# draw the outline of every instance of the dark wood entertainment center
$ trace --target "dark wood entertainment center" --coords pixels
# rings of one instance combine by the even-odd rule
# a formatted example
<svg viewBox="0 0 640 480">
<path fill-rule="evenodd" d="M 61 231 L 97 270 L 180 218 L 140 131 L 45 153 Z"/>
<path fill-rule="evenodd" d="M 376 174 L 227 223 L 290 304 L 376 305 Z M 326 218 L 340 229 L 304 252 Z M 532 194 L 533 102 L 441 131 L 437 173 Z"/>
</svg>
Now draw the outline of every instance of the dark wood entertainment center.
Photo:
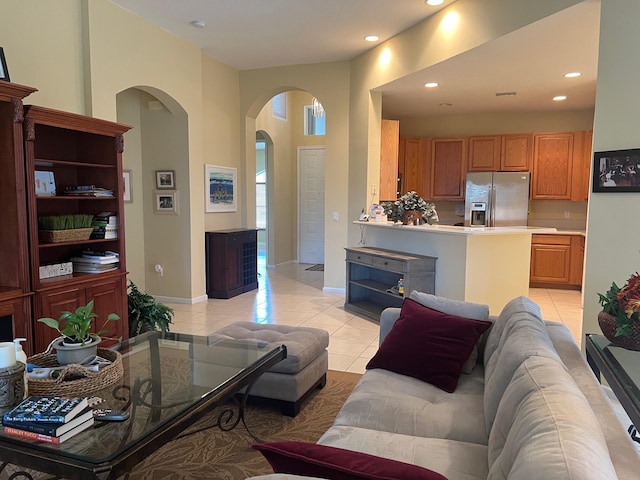
<svg viewBox="0 0 640 480">
<path fill-rule="evenodd" d="M 0 174 L 3 184 L 0 190 L 0 322 L 0 340 L 7 341 L 17 337 L 27 338 L 25 349 L 28 355 L 43 351 L 55 336 L 55 331 L 34 320 L 44 316 L 57 318 L 63 310 L 73 310 L 93 299 L 99 319 L 106 318 L 107 313 L 116 312 L 123 320 L 112 323 L 110 335 L 128 338 L 126 295 L 126 271 L 122 167 L 123 135 L 131 127 L 112 122 L 37 106 L 25 106 L 22 100 L 37 89 L 8 82 L 0 82 Z M 48 243 L 39 239 L 38 216 L 82 213 L 93 215 L 107 211 L 117 218 L 117 238 Z M 67 262 L 85 248 L 119 253 L 119 268 L 101 273 L 75 273 L 40 279 L 40 266 Z M 113 191 L 113 196 L 100 197 L 63 195 L 66 186 L 92 184 Z M 35 176 L 36 171 L 53 172 L 57 194 L 48 196 L 36 195 Z"/>
</svg>

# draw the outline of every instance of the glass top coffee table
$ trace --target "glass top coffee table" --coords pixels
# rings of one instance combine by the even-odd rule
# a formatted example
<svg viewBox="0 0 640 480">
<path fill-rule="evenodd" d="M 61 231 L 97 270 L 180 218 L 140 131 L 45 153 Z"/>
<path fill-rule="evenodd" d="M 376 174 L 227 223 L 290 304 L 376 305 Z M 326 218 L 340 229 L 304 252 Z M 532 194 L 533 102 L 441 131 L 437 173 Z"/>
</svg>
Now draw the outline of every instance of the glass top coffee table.
<svg viewBox="0 0 640 480">
<path fill-rule="evenodd" d="M 228 430 L 238 424 L 243 418 L 244 403 L 250 386 L 268 369 L 286 357 L 286 346 L 251 340 L 241 340 L 168 333 L 149 332 L 124 342 L 119 349 L 122 356 L 124 375 L 116 384 L 92 394 L 106 400 L 95 407 L 129 411 L 131 417 L 123 422 L 96 422 L 93 428 L 80 433 L 58 445 L 30 440 L 4 434 L 0 428 L 0 460 L 4 462 L 71 479 L 99 478 L 106 479 L 116 478 L 128 472 L 144 458 L 182 433 L 188 427 L 244 389 L 245 395 L 232 419 L 226 414 L 220 428 Z"/>
<path fill-rule="evenodd" d="M 598 379 L 602 374 L 625 410 L 634 425 L 640 428 L 640 351 L 633 351 L 612 344 L 603 335 L 587 334 L 585 347 L 588 362 Z"/>
</svg>

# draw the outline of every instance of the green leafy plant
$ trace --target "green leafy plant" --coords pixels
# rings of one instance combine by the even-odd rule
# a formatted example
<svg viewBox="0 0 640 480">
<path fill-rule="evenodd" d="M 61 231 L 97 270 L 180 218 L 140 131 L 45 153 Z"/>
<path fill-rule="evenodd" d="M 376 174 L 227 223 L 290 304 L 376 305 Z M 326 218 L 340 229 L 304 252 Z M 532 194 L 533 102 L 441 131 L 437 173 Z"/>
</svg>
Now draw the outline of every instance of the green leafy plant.
<svg viewBox="0 0 640 480">
<path fill-rule="evenodd" d="M 129 281 L 128 288 L 128 312 L 129 332 L 130 336 L 135 336 L 146 331 L 160 330 L 164 332 L 169 330 L 173 318 L 174 310 L 170 307 L 159 302 L 151 295 L 142 291 L 131 281 Z"/>
<path fill-rule="evenodd" d="M 383 202 L 383 207 L 385 210 L 385 214 L 389 216 L 392 221 L 401 221 L 405 212 L 407 211 L 416 210 L 420 211 L 424 220 L 431 224 L 432 223 L 438 222 L 438 216 L 436 211 L 435 204 L 427 202 L 423 199 L 414 191 L 411 191 L 401 196 L 396 202 Z"/>
<path fill-rule="evenodd" d="M 605 294 L 598 293 L 599 299 L 599 304 L 603 307 L 602 311 L 613 316 L 617 327 L 615 336 L 630 336 L 632 332 L 631 327 L 634 323 L 640 322 L 640 274 L 637 272 L 630 277 L 625 285 L 621 288 L 617 286 L 613 281 L 611 287 Z"/>
<path fill-rule="evenodd" d="M 99 316 L 93 310 L 94 304 L 94 300 L 90 300 L 88 304 L 77 308 L 75 312 L 65 311 L 61 314 L 58 320 L 47 317 L 38 319 L 38 321 L 56 330 L 68 341 L 72 343 L 79 343 L 83 345 L 90 339 L 90 334 L 93 321 Z M 115 313 L 110 313 L 107 318 L 104 324 L 95 334 L 99 336 L 109 332 L 105 327 L 109 322 L 116 321 L 121 318 Z"/>
<path fill-rule="evenodd" d="M 81 214 L 70 214 L 66 215 L 62 215 L 42 216 L 38 218 L 38 225 L 41 230 L 68 230 L 73 229 L 88 228 L 92 227 L 93 215 Z"/>
</svg>

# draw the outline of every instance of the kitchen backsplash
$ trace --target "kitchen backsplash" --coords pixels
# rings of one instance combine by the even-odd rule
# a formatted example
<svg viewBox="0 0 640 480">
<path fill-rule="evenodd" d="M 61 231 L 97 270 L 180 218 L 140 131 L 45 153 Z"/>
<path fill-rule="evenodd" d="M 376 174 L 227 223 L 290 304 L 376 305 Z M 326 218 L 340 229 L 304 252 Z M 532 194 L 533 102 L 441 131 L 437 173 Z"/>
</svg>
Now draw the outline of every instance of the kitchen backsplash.
<svg viewBox="0 0 640 480">
<path fill-rule="evenodd" d="M 586 230 L 587 208 L 587 202 L 577 202 L 550 200 L 543 201 L 538 200 L 529 202 L 529 206 L 528 225 L 532 226 L 547 227 L 552 227 L 564 230 Z M 440 219 L 440 224 L 449 225 L 464 222 L 464 202 L 434 202 Z"/>
</svg>

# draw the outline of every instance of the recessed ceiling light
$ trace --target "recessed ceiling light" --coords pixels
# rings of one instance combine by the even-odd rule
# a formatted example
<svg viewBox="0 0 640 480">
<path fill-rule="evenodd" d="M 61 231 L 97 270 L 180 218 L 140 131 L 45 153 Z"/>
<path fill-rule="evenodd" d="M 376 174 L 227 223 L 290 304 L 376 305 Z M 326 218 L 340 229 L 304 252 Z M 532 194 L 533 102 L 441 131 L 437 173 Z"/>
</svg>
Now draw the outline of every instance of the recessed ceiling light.
<svg viewBox="0 0 640 480">
<path fill-rule="evenodd" d="M 364 37 L 364 41 L 365 40 L 369 42 L 374 42 L 379 40 L 379 36 L 375 35 L 368 35 Z"/>
<path fill-rule="evenodd" d="M 563 101 L 567 99 L 568 98 L 564 95 L 553 96 L 553 101 Z"/>
<path fill-rule="evenodd" d="M 435 6 L 441 5 L 444 1 L 445 0 L 425 0 L 426 5 Z"/>
<path fill-rule="evenodd" d="M 454 105 L 452 103 L 442 102 L 444 103 L 440 103 L 439 106 L 444 107 L 450 107 Z"/>
<path fill-rule="evenodd" d="M 191 22 L 191 24 L 194 28 L 198 28 L 201 29 L 206 28 L 207 25 L 205 21 L 201 20 L 195 20 Z"/>
<path fill-rule="evenodd" d="M 569 78 L 573 78 L 578 77 L 582 75 L 581 72 L 572 72 L 564 74 L 564 77 Z"/>
<path fill-rule="evenodd" d="M 425 87 L 430 88 L 434 88 L 439 86 L 440 85 L 436 82 L 428 82 L 424 84 Z"/>
</svg>

